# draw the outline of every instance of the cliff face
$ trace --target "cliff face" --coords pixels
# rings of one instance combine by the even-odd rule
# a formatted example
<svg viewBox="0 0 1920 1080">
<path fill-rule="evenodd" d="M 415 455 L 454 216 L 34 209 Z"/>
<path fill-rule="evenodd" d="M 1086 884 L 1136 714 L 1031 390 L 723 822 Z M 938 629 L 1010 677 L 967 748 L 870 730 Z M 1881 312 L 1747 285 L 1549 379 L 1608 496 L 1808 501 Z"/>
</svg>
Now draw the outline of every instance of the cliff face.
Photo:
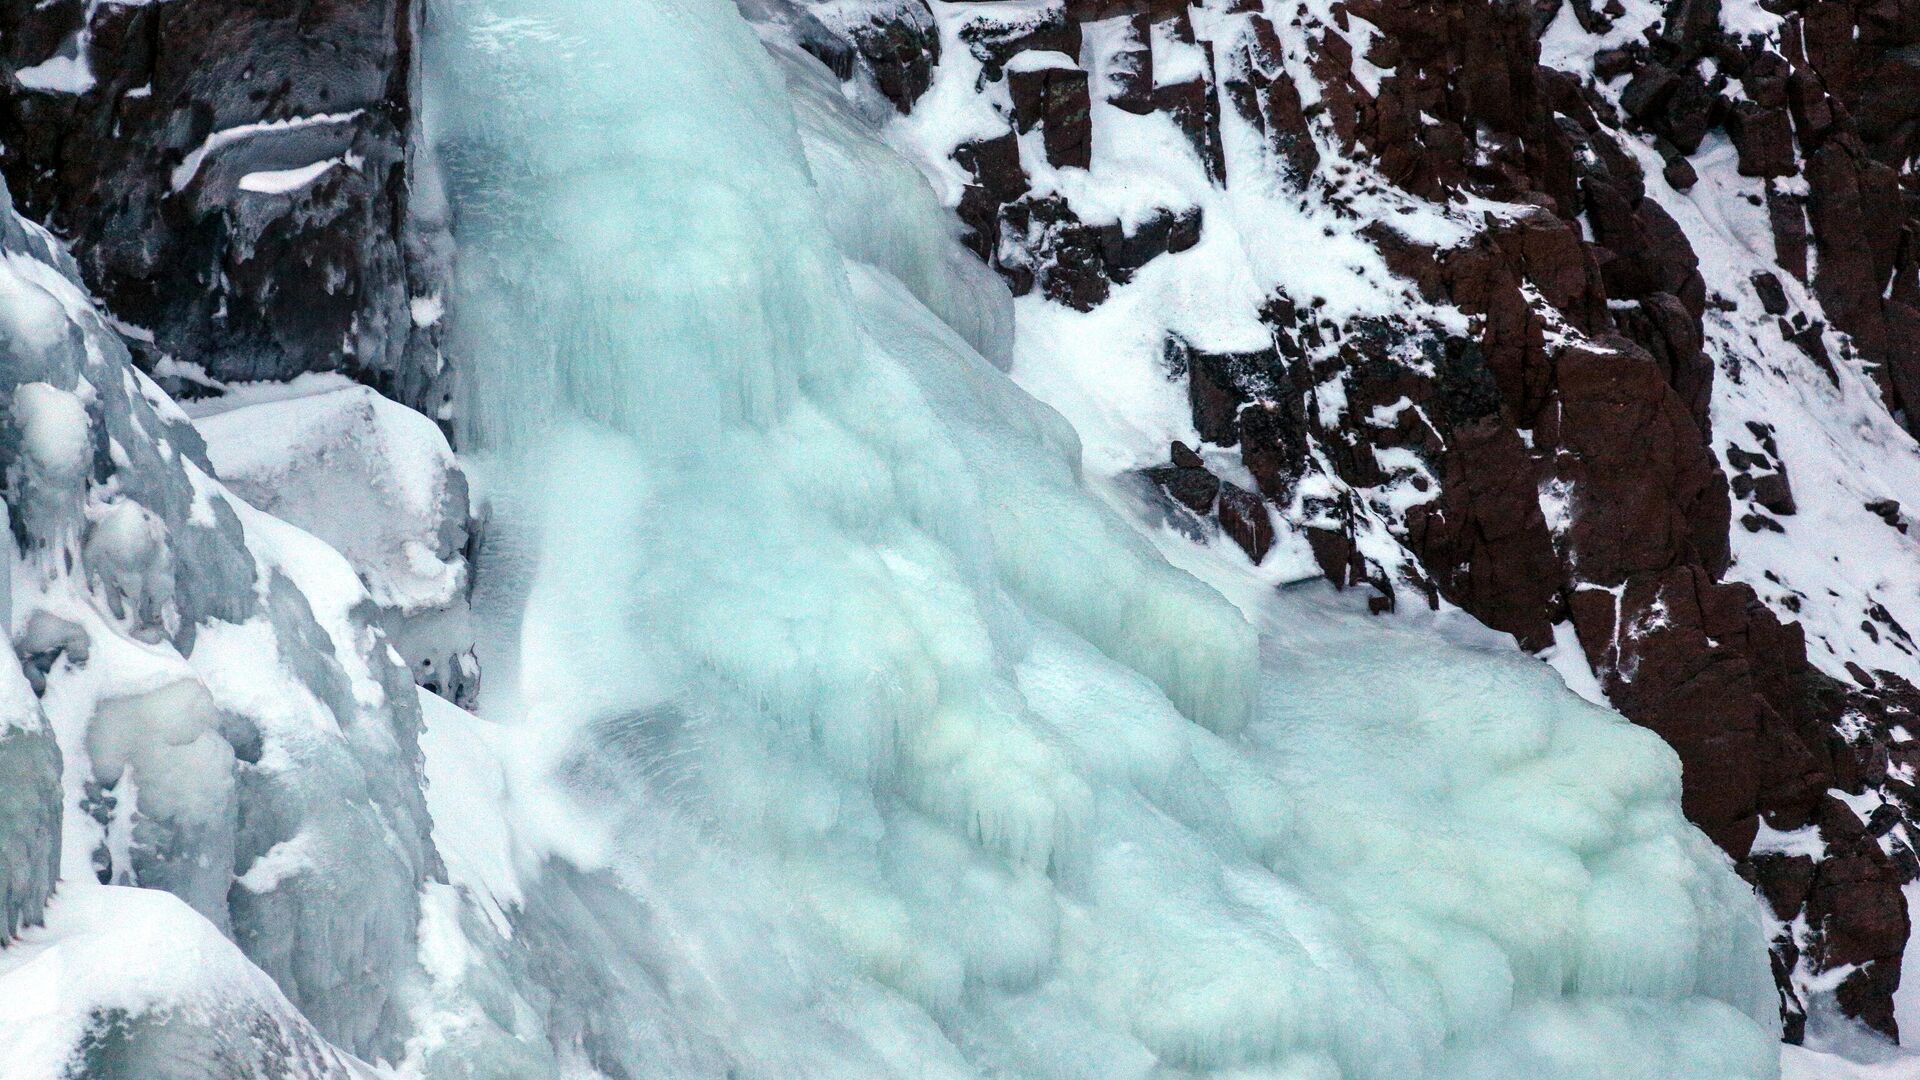
<svg viewBox="0 0 1920 1080">
<path fill-rule="evenodd" d="M 1777 916 L 1776 959 L 1790 1038 L 1824 1002 L 1888 1034 L 1908 922 L 1900 886 L 1914 876 L 1916 651 L 1903 625 L 1920 615 L 1907 513 L 1920 475 L 1908 437 L 1920 208 L 1914 177 L 1920 8 L 1902 3 L 1505 3 L 1494 0 L 1249 4 L 1070 1 L 934 4 L 932 21 L 887 9 L 827 59 L 905 114 L 893 129 L 946 184 L 974 248 L 1014 289 L 1102 320 L 1102 307 L 1125 308 L 1132 341 L 1107 348 L 1110 371 L 1155 335 L 1167 377 L 1185 384 L 1190 423 L 1143 424 L 1177 440 L 1159 463 L 1120 453 L 1184 517 L 1261 559 L 1285 559 L 1291 533 L 1335 584 L 1367 590 L 1376 608 L 1445 602 L 1591 673 L 1610 704 L 1663 736 L 1682 756 L 1687 813 L 1742 867 Z M 1205 299 L 1216 324 L 1253 317 L 1261 332 L 1215 343 L 1168 279 L 1231 279 Z M 940 60 L 930 80 L 899 77 L 899 40 L 918 34 Z M 1184 174 L 1150 195 L 1170 132 L 1191 160 Z M 1014 369 L 1045 397 L 1049 362 L 1027 349 Z M 1274 263 L 1343 259 L 1328 282 Z M 1220 233 L 1240 251 L 1207 255 Z"/>
<path fill-rule="evenodd" d="M 21 0 L 0 8 L 0 64 L 7 72 L 0 100 L 1 165 L 22 211 L 67 238 L 91 288 L 112 310 L 143 360 L 178 391 L 196 383 L 288 378 L 302 372 L 344 370 L 433 415 L 443 402 L 435 329 L 440 261 L 434 229 L 414 226 L 408 157 L 415 112 L 410 87 L 418 9 L 406 0 L 363 3 L 44 4 Z"/>
</svg>

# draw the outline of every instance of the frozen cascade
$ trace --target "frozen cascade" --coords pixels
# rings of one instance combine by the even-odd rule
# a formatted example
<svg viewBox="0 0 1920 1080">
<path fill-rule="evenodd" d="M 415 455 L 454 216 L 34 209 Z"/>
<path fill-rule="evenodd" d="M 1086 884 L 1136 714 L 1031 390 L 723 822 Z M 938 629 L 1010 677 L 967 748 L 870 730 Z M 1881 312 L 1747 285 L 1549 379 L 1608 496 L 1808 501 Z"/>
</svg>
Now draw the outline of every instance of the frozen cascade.
<svg viewBox="0 0 1920 1080">
<path fill-rule="evenodd" d="M 912 171 L 852 115 L 820 67 L 777 40 L 767 48 L 725 0 L 457 0 L 441 11 L 427 89 L 461 252 L 450 347 L 469 375 L 464 415 L 493 517 L 479 569 L 489 725 L 429 716 L 429 777 L 439 743 L 493 746 L 514 850 L 488 864 L 441 836 L 454 877 L 514 931 L 488 951 L 532 987 L 560 1058 L 614 1075 L 1512 1077 L 1770 1077 L 1776 1074 L 1774 1003 L 1754 900 L 1680 813 L 1675 758 L 1655 737 L 1568 693 L 1549 670 L 1504 648 L 1388 627 L 1199 567 L 1235 603 L 1168 561 L 1080 480 L 1075 434 L 983 358 L 1006 353 L 1006 300 L 950 239 L 951 224 Z M 443 1035 L 442 1062 L 501 1052 L 472 1025 Z M 472 968 L 428 963 L 451 995 Z"/>
</svg>

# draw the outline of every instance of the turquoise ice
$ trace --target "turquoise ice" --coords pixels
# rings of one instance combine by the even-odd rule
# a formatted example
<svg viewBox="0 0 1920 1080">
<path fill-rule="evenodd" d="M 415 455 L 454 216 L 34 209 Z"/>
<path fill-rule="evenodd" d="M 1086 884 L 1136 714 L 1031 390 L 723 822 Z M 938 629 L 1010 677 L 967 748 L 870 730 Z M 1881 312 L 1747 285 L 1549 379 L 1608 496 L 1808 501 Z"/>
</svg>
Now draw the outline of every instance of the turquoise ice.
<svg viewBox="0 0 1920 1080">
<path fill-rule="evenodd" d="M 854 116 L 823 69 L 776 39 L 767 47 L 724 0 L 460 0 L 437 10 L 431 117 L 460 249 L 449 352 L 467 374 L 463 433 L 494 507 L 480 572 L 487 715 L 505 732 L 525 931 L 500 948 L 510 968 L 572 939 L 566 978 L 545 981 L 578 1060 L 639 1075 L 1432 1078 L 1763 1078 L 1777 1075 L 1777 1019 L 1756 901 L 1678 810 L 1678 762 L 1657 738 L 1574 696 L 1546 667 L 1503 648 L 1345 615 L 1330 601 L 1232 589 L 1239 605 L 1167 560 L 1080 477 L 1075 433 L 988 362 L 1007 350 L 1006 300 L 952 241 L 954 225 L 914 172 Z M 569 979 L 610 996 L 566 1003 Z"/>
</svg>

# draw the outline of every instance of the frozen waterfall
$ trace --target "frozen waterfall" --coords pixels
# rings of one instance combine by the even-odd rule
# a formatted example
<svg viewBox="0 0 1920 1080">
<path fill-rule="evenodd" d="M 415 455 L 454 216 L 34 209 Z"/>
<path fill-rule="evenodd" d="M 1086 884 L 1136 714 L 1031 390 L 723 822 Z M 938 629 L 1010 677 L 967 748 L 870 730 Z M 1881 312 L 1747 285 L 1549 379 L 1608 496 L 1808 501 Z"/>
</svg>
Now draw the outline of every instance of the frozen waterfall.
<svg viewBox="0 0 1920 1080">
<path fill-rule="evenodd" d="M 441 999 L 470 1010 L 417 1045 L 430 1075 L 527 1075 L 591 1067 L 609 1076 L 1429 1077 L 1708 1080 L 1775 1077 L 1777 1021 L 1756 901 L 1718 853 L 1680 817 L 1677 761 L 1657 738 L 1574 696 L 1548 668 L 1499 645 L 1352 616 L 1323 595 L 1283 595 L 1198 554 L 1180 570 L 1081 477 L 1075 432 L 997 369 L 1012 330 L 1005 292 L 951 238 L 954 225 L 908 162 L 888 151 L 819 65 L 769 32 L 765 43 L 728 0 L 451 0 L 439 8 L 427 79 L 433 131 L 460 252 L 449 348 L 466 373 L 465 436 L 491 514 L 479 567 L 485 721 L 430 706 L 425 742 L 436 838 L 453 878 L 489 916 L 443 915 L 460 948 L 422 953 Z"/>
</svg>

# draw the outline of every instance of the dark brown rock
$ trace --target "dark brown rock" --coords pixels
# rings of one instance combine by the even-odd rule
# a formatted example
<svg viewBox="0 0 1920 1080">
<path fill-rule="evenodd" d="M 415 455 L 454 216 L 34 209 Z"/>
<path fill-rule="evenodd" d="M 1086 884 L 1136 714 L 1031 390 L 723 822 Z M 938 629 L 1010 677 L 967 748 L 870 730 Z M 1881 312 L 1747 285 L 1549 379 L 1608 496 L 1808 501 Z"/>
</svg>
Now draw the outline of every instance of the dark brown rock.
<svg viewBox="0 0 1920 1080">
<path fill-rule="evenodd" d="M 1223 531 L 1238 544 L 1257 565 L 1272 547 L 1275 538 L 1271 518 L 1265 501 L 1259 496 L 1227 482 L 1221 482 L 1218 516 Z"/>
<path fill-rule="evenodd" d="M 1225 182 L 1224 151 L 1220 142 L 1218 101 L 1213 94 L 1210 80 L 1201 79 L 1158 86 L 1154 89 L 1155 109 L 1170 117 L 1186 136 L 1211 179 L 1218 183 Z"/>
<path fill-rule="evenodd" d="M 1088 78 L 1086 72 L 1070 66 L 1039 66 L 1011 71 L 1009 77 L 1016 126 L 1022 133 L 1040 125 L 1048 161 L 1057 167 L 1088 168 L 1091 163 L 1092 143 Z"/>
<path fill-rule="evenodd" d="M 1100 96 L 1115 107 L 1137 115 L 1150 115 L 1154 110 L 1154 75 L 1151 44 L 1151 19 L 1145 13 L 1131 16 L 1123 42 L 1109 59 L 1106 85 L 1098 89 Z"/>
<path fill-rule="evenodd" d="M 901 0 L 895 3 L 873 6 L 866 16 L 845 30 L 859 58 L 867 67 L 878 89 L 900 112 L 905 113 L 931 88 L 933 72 L 940 59 L 940 37 L 925 0 Z"/>
<path fill-rule="evenodd" d="M 1766 107 L 1745 102 L 1733 112 L 1732 133 L 1739 156 L 1739 171 L 1743 176 L 1770 177 L 1792 175 L 1796 170 L 1792 127 L 1787 111 L 1783 106 Z"/>
<path fill-rule="evenodd" d="M 1036 7 L 983 4 L 970 8 L 958 32 L 959 38 L 982 64 L 987 79 L 1000 79 L 1011 59 L 1023 53 L 1059 53 L 1069 62 L 1077 62 L 1082 42 L 1080 24 L 1068 17 L 1064 4 L 1052 3 Z"/>
<path fill-rule="evenodd" d="M 1175 466 L 1148 470 L 1147 476 L 1176 502 L 1200 516 L 1210 516 L 1221 489 L 1221 482 L 1202 465 Z"/>
<path fill-rule="evenodd" d="M 1253 20 L 1250 31 L 1233 52 L 1231 67 L 1222 79 L 1222 91 L 1242 118 L 1263 134 L 1270 152 L 1281 167 L 1281 174 L 1296 188 L 1303 188 L 1319 165 L 1319 152 L 1309 132 L 1300 93 L 1285 68 L 1281 46 L 1271 24 L 1264 20 Z"/>
</svg>

